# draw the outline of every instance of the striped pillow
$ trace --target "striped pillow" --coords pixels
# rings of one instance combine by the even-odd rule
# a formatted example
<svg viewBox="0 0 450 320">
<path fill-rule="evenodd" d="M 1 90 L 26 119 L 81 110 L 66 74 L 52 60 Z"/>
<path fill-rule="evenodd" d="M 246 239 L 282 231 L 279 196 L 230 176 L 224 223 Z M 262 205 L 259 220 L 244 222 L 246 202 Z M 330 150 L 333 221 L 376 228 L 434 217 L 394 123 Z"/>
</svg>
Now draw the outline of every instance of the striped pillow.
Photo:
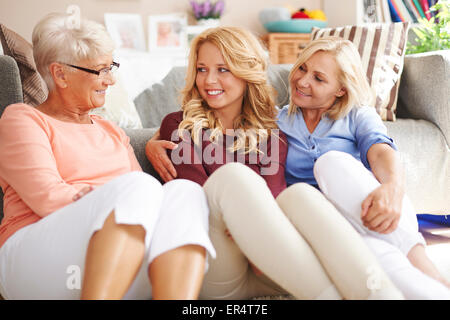
<svg viewBox="0 0 450 320">
<path fill-rule="evenodd" d="M 39 73 L 38 73 L 34 62 L 32 45 L 18 34 L 7 28 L 0 23 L 0 39 L 3 48 L 4 54 L 10 56 L 16 60 L 19 70 L 22 84 L 23 96 L 24 102 L 29 105 L 36 106 L 44 102 L 48 94 L 48 90 L 46 85 Z"/>
<path fill-rule="evenodd" d="M 383 120 L 391 121 L 395 121 L 395 116 L 400 78 L 403 69 L 405 49 L 409 24 L 408 22 L 398 22 L 400 23 L 380 24 L 373 24 L 320 29 L 318 28 L 313 28 L 311 36 L 313 40 L 321 37 L 330 36 L 338 36 L 351 41 L 355 44 L 362 58 L 363 66 L 366 70 L 368 79 L 371 86 L 375 91 L 376 95 L 376 109 Z"/>
</svg>

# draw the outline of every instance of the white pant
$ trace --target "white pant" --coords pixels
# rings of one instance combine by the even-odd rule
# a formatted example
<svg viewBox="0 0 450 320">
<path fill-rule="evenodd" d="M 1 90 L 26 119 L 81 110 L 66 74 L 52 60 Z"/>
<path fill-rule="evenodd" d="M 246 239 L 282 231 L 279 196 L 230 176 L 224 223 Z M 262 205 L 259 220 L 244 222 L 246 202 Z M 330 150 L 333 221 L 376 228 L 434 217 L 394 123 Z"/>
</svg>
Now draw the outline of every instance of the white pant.
<svg viewBox="0 0 450 320">
<path fill-rule="evenodd" d="M 9 238 L 0 249 L 0 292 L 7 299 L 79 299 L 86 252 L 90 239 L 94 232 L 102 228 L 104 222 L 114 209 L 115 223 L 124 224 L 142 225 L 146 231 L 145 242 L 146 251 L 143 264 L 131 287 L 126 294 L 124 299 L 151 299 L 151 288 L 147 273 L 148 267 L 155 257 L 169 250 L 188 244 L 200 245 L 206 248 L 211 256 L 215 258 L 215 252 L 208 236 L 208 208 L 203 190 L 198 184 L 185 180 L 178 180 L 162 185 L 154 178 L 142 172 L 133 172 L 118 177 L 92 191 L 77 201 L 18 231 Z"/>
<path fill-rule="evenodd" d="M 204 185 L 210 209 L 210 236 L 217 252 L 217 258 L 212 261 L 205 278 L 200 296 L 203 299 L 246 299 L 257 296 L 272 295 L 288 292 L 300 299 L 380 299 L 402 299 L 402 295 L 394 286 L 360 236 L 327 199 L 316 189 L 309 185 L 302 183 L 291 186 L 274 199 L 264 179 L 246 166 L 238 163 L 229 163 L 216 170 L 208 179 Z M 369 271 L 377 272 L 379 288 L 374 293 L 367 285 Z M 249 267 L 247 257 L 267 276 L 256 276 Z M 231 233 L 233 241 L 225 233 L 226 228 Z"/>
<path fill-rule="evenodd" d="M 388 234 L 381 234 L 370 230 L 363 225 L 361 218 L 361 205 L 365 198 L 376 188 L 380 185 L 372 173 L 364 167 L 362 163 L 346 152 L 330 151 L 320 157 L 316 162 L 314 168 L 314 174 L 320 188 L 324 194 L 363 237 L 366 243 L 376 255 L 380 263 L 393 282 L 402 292 L 406 299 L 450 299 L 450 290 L 439 282 L 424 274 L 413 266 L 409 261 L 406 256 L 413 246 L 421 244 L 425 246 L 426 242 L 418 229 L 418 224 L 415 211 L 409 199 L 404 196 L 401 217 L 397 229 Z"/>
</svg>

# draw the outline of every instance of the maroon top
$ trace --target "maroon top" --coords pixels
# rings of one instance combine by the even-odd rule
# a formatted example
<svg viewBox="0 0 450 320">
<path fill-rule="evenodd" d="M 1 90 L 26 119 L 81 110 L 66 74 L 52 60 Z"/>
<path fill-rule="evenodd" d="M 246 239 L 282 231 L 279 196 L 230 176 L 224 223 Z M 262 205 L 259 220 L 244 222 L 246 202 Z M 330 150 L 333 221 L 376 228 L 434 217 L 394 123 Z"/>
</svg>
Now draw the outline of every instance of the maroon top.
<svg viewBox="0 0 450 320">
<path fill-rule="evenodd" d="M 160 132 L 161 139 L 172 141 L 179 144 L 175 150 L 168 150 L 168 154 L 172 161 L 177 172 L 177 177 L 190 180 L 203 185 L 211 174 L 225 163 L 232 162 L 239 162 L 244 164 L 263 177 L 272 193 L 275 198 L 276 196 L 287 187 L 284 174 L 287 151 L 287 139 L 284 133 L 279 129 L 276 136 L 269 137 L 266 144 L 258 146 L 265 154 L 258 154 L 255 152 L 244 155 L 237 152 L 232 153 L 227 150 L 227 146 L 232 146 L 234 141 L 232 136 L 227 136 L 218 143 L 210 143 L 208 135 L 208 130 L 202 130 L 203 139 L 200 147 L 195 146 L 190 135 L 186 132 L 185 136 L 187 140 L 181 141 L 176 131 L 183 118 L 183 114 L 181 111 L 168 114 L 161 123 Z"/>
</svg>

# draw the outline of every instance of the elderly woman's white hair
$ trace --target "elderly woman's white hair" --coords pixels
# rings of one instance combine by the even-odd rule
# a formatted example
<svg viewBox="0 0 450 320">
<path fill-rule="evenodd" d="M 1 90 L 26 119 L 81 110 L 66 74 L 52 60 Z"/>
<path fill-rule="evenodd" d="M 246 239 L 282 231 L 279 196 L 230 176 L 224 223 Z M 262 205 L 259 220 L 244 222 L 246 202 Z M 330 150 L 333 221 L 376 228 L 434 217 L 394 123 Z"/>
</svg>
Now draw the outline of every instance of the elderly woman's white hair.
<svg viewBox="0 0 450 320">
<path fill-rule="evenodd" d="M 109 35 L 103 25 L 93 21 L 81 19 L 75 23 L 73 15 L 66 13 L 51 13 L 38 22 L 33 31 L 32 37 L 34 58 L 38 72 L 40 73 L 47 85 L 49 90 L 54 89 L 54 83 L 51 75 L 49 69 L 50 64 L 54 62 L 73 64 L 85 59 L 91 59 L 101 55 L 112 54 L 114 49 L 114 43 Z"/>
</svg>

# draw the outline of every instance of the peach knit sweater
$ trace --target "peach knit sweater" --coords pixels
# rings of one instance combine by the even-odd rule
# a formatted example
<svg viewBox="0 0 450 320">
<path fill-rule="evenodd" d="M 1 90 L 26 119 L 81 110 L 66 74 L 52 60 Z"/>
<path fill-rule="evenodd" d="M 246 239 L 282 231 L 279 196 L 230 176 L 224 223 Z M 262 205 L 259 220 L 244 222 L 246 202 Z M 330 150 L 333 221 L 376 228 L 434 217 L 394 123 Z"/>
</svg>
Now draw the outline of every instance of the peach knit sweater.
<svg viewBox="0 0 450 320">
<path fill-rule="evenodd" d="M 129 172 L 142 170 L 135 156 L 127 135 L 116 125 L 97 116 L 91 116 L 92 124 L 79 124 L 61 121 L 51 117 L 30 106 L 23 104 L 15 104 L 6 108 L 0 120 L 0 185 L 4 193 L 4 217 L 0 227 L 0 248 L 13 233 L 27 225 L 34 223 L 55 211 L 73 202 L 73 196 L 84 187 L 101 185 L 118 176 Z"/>
</svg>

